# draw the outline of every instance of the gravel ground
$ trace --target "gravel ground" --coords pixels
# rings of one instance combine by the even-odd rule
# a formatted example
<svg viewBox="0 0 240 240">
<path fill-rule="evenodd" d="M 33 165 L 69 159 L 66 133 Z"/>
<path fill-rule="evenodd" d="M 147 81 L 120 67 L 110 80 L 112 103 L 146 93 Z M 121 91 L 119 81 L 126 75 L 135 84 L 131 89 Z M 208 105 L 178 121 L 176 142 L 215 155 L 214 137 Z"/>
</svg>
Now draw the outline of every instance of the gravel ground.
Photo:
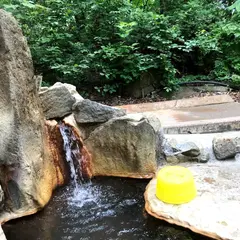
<svg viewBox="0 0 240 240">
<path fill-rule="evenodd" d="M 147 96 L 143 98 L 122 97 L 118 96 L 119 97 L 110 97 L 104 100 L 100 100 L 99 102 L 112 106 L 122 105 L 133 104 L 144 103 L 151 102 L 155 102 L 171 100 L 171 98 L 166 98 L 159 95 L 161 94 L 156 94 L 153 96 Z M 202 97 L 207 96 L 220 95 L 227 94 L 231 96 L 234 100 L 236 102 L 240 102 L 240 91 L 237 91 L 233 92 L 197 92 L 188 98 L 197 97 Z"/>
</svg>

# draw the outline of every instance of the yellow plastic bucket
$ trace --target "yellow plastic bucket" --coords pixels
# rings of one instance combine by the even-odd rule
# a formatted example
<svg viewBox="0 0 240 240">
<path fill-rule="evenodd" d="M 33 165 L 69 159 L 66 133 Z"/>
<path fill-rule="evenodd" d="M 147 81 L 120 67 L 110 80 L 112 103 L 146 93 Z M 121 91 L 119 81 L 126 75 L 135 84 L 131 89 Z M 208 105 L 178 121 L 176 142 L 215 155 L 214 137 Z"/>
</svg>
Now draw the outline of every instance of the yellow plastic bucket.
<svg viewBox="0 0 240 240">
<path fill-rule="evenodd" d="M 160 200 L 166 203 L 175 204 L 181 204 L 189 202 L 195 198 L 197 194 L 197 192 L 193 176 L 190 170 L 184 167 L 178 166 L 166 166 L 161 169 L 157 174 L 156 196 Z"/>
</svg>

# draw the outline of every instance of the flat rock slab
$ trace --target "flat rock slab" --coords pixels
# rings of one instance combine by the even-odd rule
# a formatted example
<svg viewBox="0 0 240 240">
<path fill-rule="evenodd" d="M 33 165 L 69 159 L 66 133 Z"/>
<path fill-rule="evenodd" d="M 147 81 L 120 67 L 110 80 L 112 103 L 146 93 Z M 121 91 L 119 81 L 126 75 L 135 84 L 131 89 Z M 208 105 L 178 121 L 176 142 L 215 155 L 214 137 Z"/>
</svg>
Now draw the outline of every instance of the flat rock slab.
<svg viewBox="0 0 240 240">
<path fill-rule="evenodd" d="M 228 95 L 216 95 L 214 96 L 197 97 L 191 98 L 187 98 L 183 99 L 166 101 L 158 102 L 143 103 L 137 104 L 133 104 L 118 106 L 119 107 L 127 110 L 127 113 L 140 113 L 145 112 L 162 110 L 171 109 L 176 109 L 193 107 L 210 105 L 228 103 L 232 103 L 235 101 Z"/>
<path fill-rule="evenodd" d="M 197 197 L 189 203 L 180 205 L 165 204 L 157 198 L 155 194 L 156 190 L 156 179 L 151 180 L 146 189 L 145 194 L 145 207 L 148 213 L 157 218 L 167 221 L 167 222 L 188 228 L 195 232 L 217 239 L 230 240 L 240 240 L 240 223 L 239 219 L 240 215 L 240 165 L 238 161 L 233 161 L 225 164 L 203 165 L 198 164 L 194 165 L 188 165 L 194 176 L 198 192 Z"/>
</svg>

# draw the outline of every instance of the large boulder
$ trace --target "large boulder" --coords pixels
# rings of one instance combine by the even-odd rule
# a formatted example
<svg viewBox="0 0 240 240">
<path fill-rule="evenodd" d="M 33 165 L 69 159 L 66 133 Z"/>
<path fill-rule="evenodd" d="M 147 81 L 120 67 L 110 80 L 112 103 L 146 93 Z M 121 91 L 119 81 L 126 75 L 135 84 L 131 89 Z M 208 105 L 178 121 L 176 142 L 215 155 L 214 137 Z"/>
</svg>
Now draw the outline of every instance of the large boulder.
<svg viewBox="0 0 240 240">
<path fill-rule="evenodd" d="M 71 114 L 73 104 L 77 101 L 75 100 L 81 101 L 83 98 L 77 93 L 76 88 L 75 86 L 68 84 L 64 84 L 59 82 L 57 83 L 56 83 L 52 86 L 39 92 L 39 94 L 41 101 L 42 106 L 46 119 L 61 118 L 69 114 Z"/>
<path fill-rule="evenodd" d="M 227 133 L 222 133 L 217 135 L 213 140 L 213 148 L 215 155 L 217 159 L 222 160 L 234 157 L 237 153 L 240 153 L 240 132 L 231 132 Z"/>
<path fill-rule="evenodd" d="M 75 99 L 75 101 L 80 101 L 84 99 L 77 91 L 75 86 L 71 84 L 65 83 L 57 82 L 52 86 L 57 87 L 62 87 L 62 86 L 66 87 L 69 92 Z M 40 88 L 39 92 L 43 92 L 50 89 L 49 88 L 49 87 L 40 87 Z M 38 79 L 42 76 L 36 76 L 37 80 Z M 41 83 L 41 80 L 40 81 Z"/>
<path fill-rule="evenodd" d="M 162 135 L 162 130 L 160 122 L 157 118 L 151 117 L 145 117 L 140 114 L 135 115 L 129 115 L 122 117 L 112 119 L 96 128 L 91 132 L 89 136 L 84 142 L 88 150 L 92 156 L 92 171 L 93 175 L 110 176 L 117 176 L 139 178 L 150 178 L 155 174 L 157 167 L 157 159 L 159 158 Z"/>
<path fill-rule="evenodd" d="M 76 122 L 81 124 L 90 123 L 101 123 L 106 122 L 111 119 L 116 117 L 120 117 L 126 115 L 126 111 L 125 110 L 105 105 L 86 99 L 84 99 L 84 100 L 76 102 L 73 107 L 73 111 Z"/>
<path fill-rule="evenodd" d="M 52 194 L 52 190 L 58 185 L 64 184 L 64 177 L 60 169 L 61 165 L 51 152 L 51 143 L 47 137 L 48 128 L 44 126 L 44 117 L 42 113 L 38 96 L 38 87 L 34 75 L 32 61 L 29 49 L 20 29 L 17 24 L 16 20 L 9 14 L 2 10 L 0 10 L 0 91 L 0 110 L 1 114 L 0 123 L 0 183 L 4 193 L 4 207 L 0 214 L 0 223 L 4 222 L 10 219 L 33 213 L 43 207 L 49 200 Z"/>
</svg>

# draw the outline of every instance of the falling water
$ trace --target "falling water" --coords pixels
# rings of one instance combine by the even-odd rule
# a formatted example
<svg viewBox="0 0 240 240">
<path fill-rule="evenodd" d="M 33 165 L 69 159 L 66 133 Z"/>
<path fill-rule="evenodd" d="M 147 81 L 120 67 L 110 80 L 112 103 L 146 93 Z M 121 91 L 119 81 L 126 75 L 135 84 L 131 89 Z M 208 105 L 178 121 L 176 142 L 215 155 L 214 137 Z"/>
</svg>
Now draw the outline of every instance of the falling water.
<svg viewBox="0 0 240 240">
<path fill-rule="evenodd" d="M 66 159 L 69 164 L 70 170 L 71 178 L 75 187 L 77 188 L 79 184 L 81 185 L 82 183 L 86 181 L 86 179 L 83 175 L 84 170 L 83 168 L 84 164 L 79 144 L 77 140 L 77 137 L 71 127 L 64 124 L 65 123 L 60 123 L 59 127 L 63 139 L 64 145 L 64 150 L 66 155 Z"/>
<path fill-rule="evenodd" d="M 82 146 L 79 145 L 78 137 L 72 129 L 73 128 L 63 123 L 60 123 L 59 126 L 62 137 L 63 138 L 65 155 L 66 155 L 66 159 L 69 165 L 71 178 L 72 179 L 71 186 L 67 188 L 71 193 L 69 199 L 69 204 L 72 205 L 82 206 L 91 202 L 96 202 L 99 196 L 98 192 L 92 184 L 86 173 L 86 163 L 84 158 L 81 153 Z"/>
</svg>

